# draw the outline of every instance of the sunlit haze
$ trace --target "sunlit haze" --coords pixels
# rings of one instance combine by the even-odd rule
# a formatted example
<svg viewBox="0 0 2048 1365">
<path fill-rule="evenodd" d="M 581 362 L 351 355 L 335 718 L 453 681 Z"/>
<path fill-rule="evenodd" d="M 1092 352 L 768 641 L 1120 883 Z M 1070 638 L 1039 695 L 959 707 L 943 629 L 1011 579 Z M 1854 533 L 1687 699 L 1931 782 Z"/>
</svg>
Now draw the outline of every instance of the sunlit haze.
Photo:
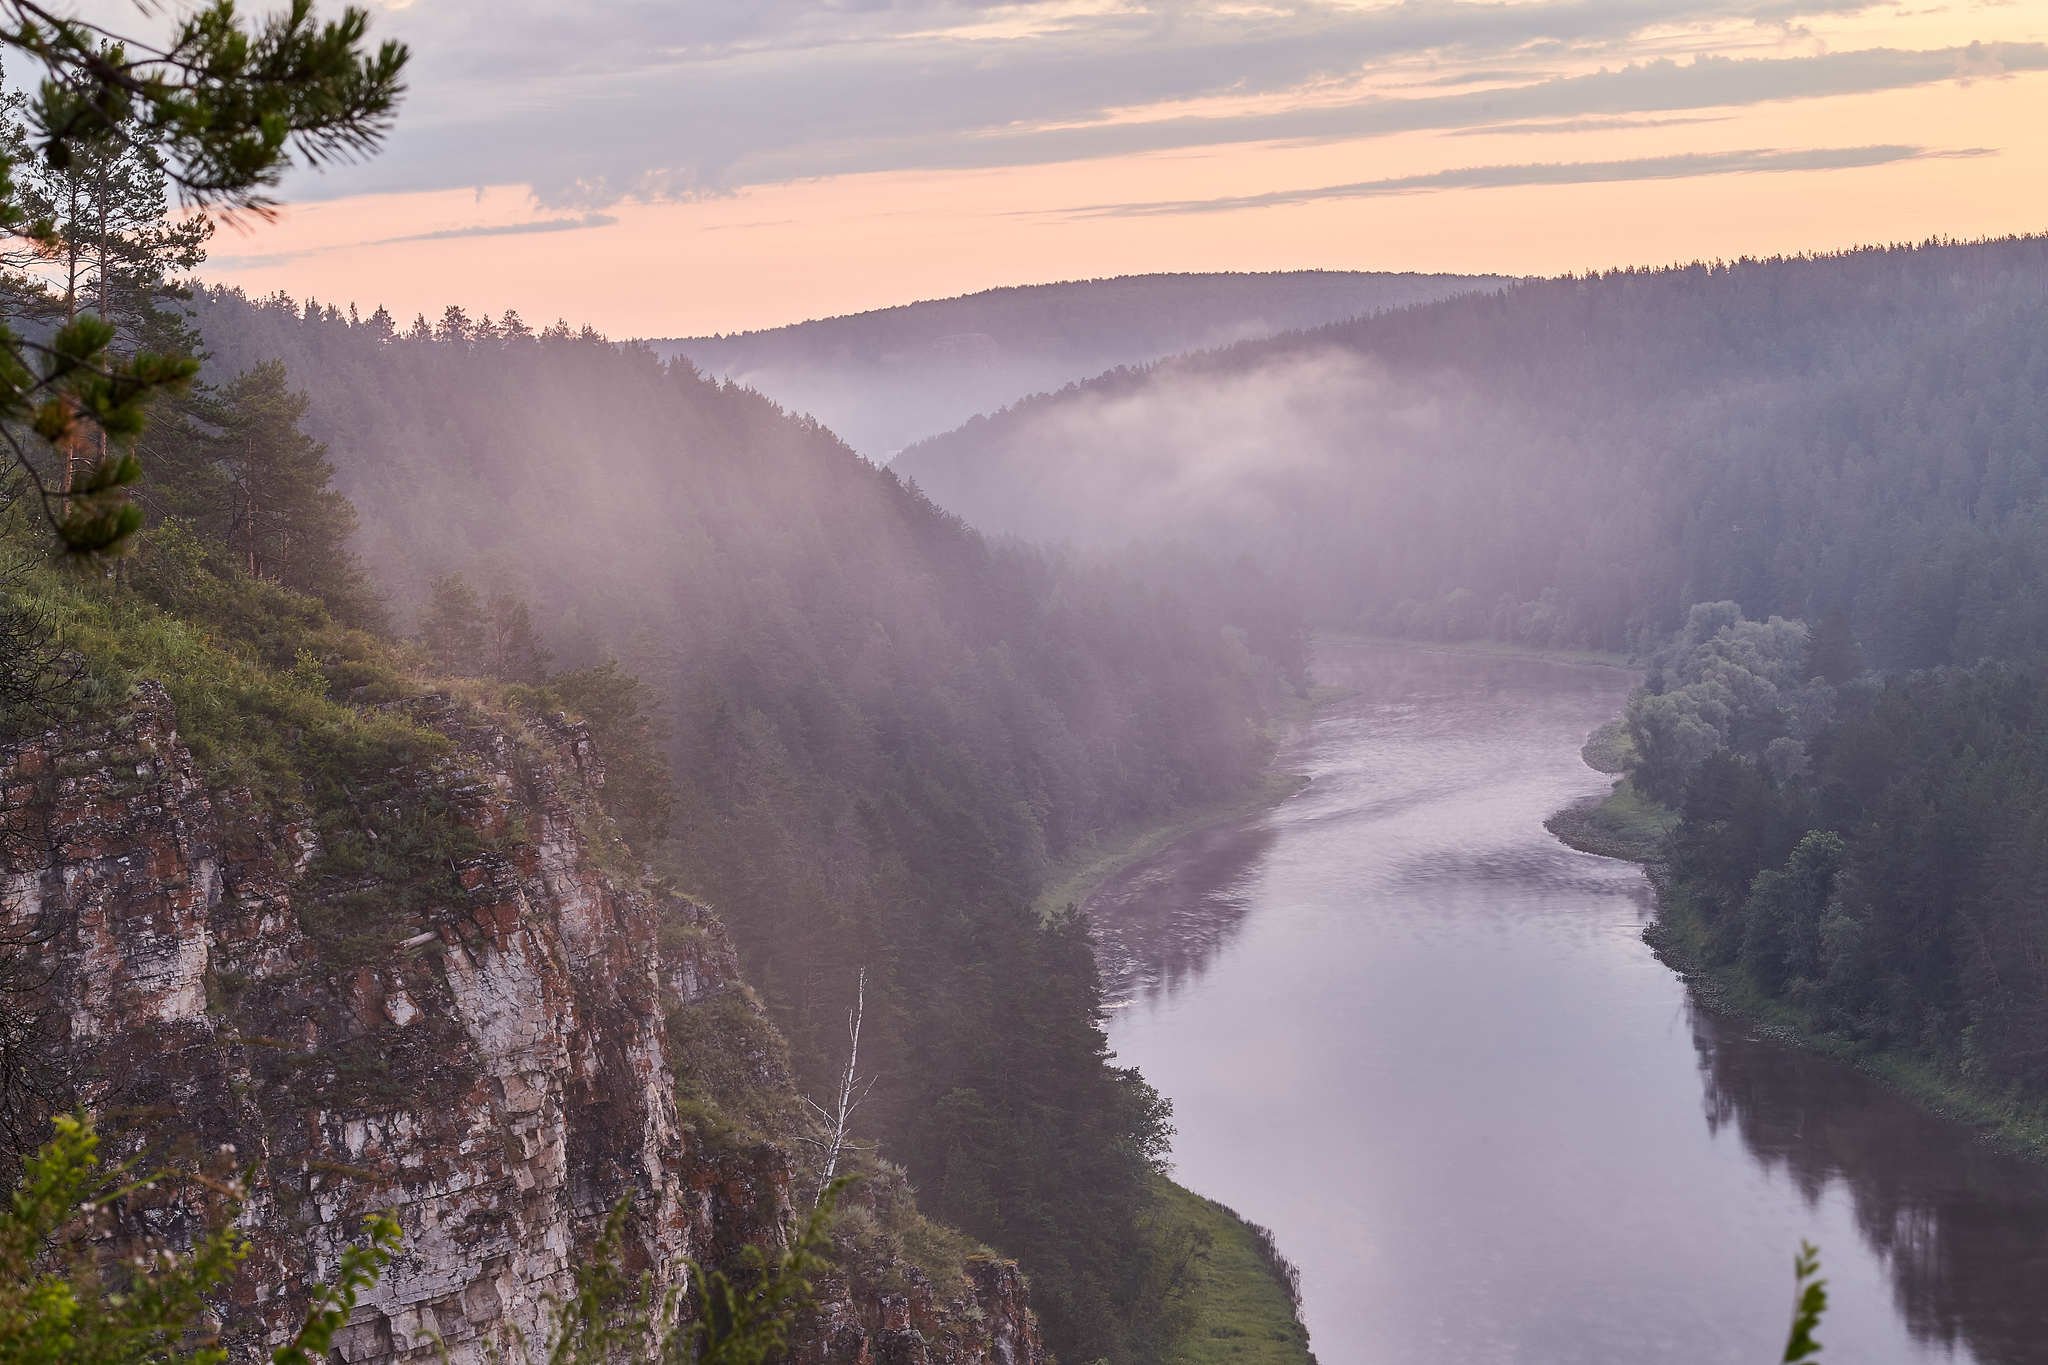
<svg viewBox="0 0 2048 1365">
<path fill-rule="evenodd" d="M 928 0 L 879 7 L 767 3 L 559 6 L 418 0 L 379 11 L 376 27 L 415 46 L 414 93 L 384 156 L 293 181 L 279 222 L 218 238 L 206 275 L 248 289 L 436 315 L 447 304 L 592 324 L 614 335 L 682 335 L 750 328 L 995 286 L 1148 271 L 1332 268 L 1528 273 L 2031 230 L 2048 221 L 2048 6 L 2032 0 L 1893 5 L 1767 0 L 1543 0 L 1385 4 L 1308 0 L 1202 6 L 1147 0 L 997 4 Z"/>
</svg>

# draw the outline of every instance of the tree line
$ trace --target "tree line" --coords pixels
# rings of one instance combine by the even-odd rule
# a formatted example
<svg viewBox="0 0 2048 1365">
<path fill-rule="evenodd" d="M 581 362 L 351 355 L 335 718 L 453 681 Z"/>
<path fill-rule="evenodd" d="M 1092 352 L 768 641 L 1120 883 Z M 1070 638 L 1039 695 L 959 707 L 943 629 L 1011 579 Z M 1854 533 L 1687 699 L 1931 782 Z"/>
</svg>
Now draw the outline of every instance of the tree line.
<svg viewBox="0 0 2048 1365">
<path fill-rule="evenodd" d="M 1992 1095 L 2032 1108 L 2048 1097 L 2048 919 L 2041 914 L 2040 889 L 2048 872 L 2048 676 L 2005 661 L 1878 675 L 1858 669 L 1856 649 L 1839 627 L 1811 629 L 1792 621 L 1750 622 L 1724 602 L 1696 609 L 1629 709 L 1637 785 L 1681 811 L 1668 851 L 1674 893 L 1704 928 L 1704 949 L 1715 964 L 1737 968 L 1757 990 L 1798 1010 L 1817 1031 L 1921 1060 Z"/>
<path fill-rule="evenodd" d="M 1251 783 L 1271 750 L 1267 722 L 1305 683 L 1306 636 L 1288 601 L 1253 563 L 1206 565 L 1191 579 L 1164 564 L 1112 565 L 982 536 L 815 425 L 748 391 L 583 329 L 445 311 L 438 325 L 393 326 L 387 314 L 213 289 L 192 300 L 208 350 L 231 370 L 276 357 L 308 399 L 303 428 L 331 453 L 337 486 L 361 511 L 355 546 L 407 629 L 447 671 L 544 683 L 659 748 L 660 768 L 634 779 L 635 799 L 615 805 L 659 868 L 722 912 L 812 1094 L 828 1093 L 844 1060 L 846 1012 L 866 968 L 862 1064 L 874 1081 L 858 1134 L 907 1166 L 928 1210 L 1024 1262 L 1048 1339 L 1064 1356 L 1142 1358 L 1169 1336 L 1179 1257 L 1147 1231 L 1148 1180 L 1163 1158 L 1167 1109 L 1140 1077 L 1109 1059 L 1086 928 L 1070 917 L 1043 924 L 1031 904 L 1051 868 L 1116 831 Z"/>
<path fill-rule="evenodd" d="M 640 851 L 723 910 L 809 1078 L 830 1074 L 846 995 L 865 966 L 876 1093 L 862 1116 L 887 1153 L 907 1161 L 934 1211 L 1026 1261 L 1050 1339 L 1067 1351 L 1128 1355 L 1169 1333 L 1177 1253 L 1146 1234 L 1146 1189 L 1164 1154 L 1166 1106 L 1106 1053 L 1092 956 L 1078 922 L 1039 923 L 1029 904 L 1048 867 L 1098 837 L 1252 780 L 1267 750 L 1264 718 L 1304 679 L 1305 637 L 1251 565 L 1211 574 L 1209 593 L 1178 592 L 1151 575 L 988 542 L 807 421 L 589 330 L 446 310 L 437 324 L 183 287 L 207 234 L 174 211 L 180 183 L 140 136 L 38 180 L 52 226 L 6 280 L 8 313 L 25 336 L 117 314 L 126 355 L 210 353 L 206 384 L 187 366 L 156 395 L 150 422 L 109 436 L 69 429 L 14 470 L 65 546 L 111 559 L 154 522 L 147 565 L 113 571 L 174 608 L 213 597 L 212 578 L 245 577 L 317 600 L 339 623 L 409 637 L 428 670 L 499 680 L 586 715 L 608 756 L 608 803 Z M 24 692 L 8 723 L 39 723 L 52 713 Z M 335 664 L 306 659 L 307 687 L 330 688 Z M 32 613 L 11 618 L 38 641 L 52 634 Z M 106 535 L 76 537 L 88 510 Z"/>
<path fill-rule="evenodd" d="M 1102 545 L 1136 537 L 1248 557 L 1297 593 L 1312 620 L 1394 634 L 1631 651 L 1652 660 L 1648 687 L 1630 708 L 1635 786 L 1683 815 L 1669 850 L 1677 905 L 1705 924 L 1709 955 L 1832 1035 L 1919 1061 L 2029 1106 L 2048 1096 L 2048 927 L 2036 911 L 2047 761 L 2040 713 L 2048 624 L 2048 237 L 2025 237 L 1632 270 L 1533 282 L 1102 378 L 971 424 L 897 461 L 944 503 L 990 525 Z M 1223 420 L 1237 406 L 1263 414 L 1239 432 Z"/>
<path fill-rule="evenodd" d="M 1020 404 L 905 452 L 893 467 L 980 527 L 1084 544 L 1177 543 L 1232 557 L 1243 552 L 1292 588 L 1317 623 L 1429 638 L 1492 638 L 1539 646 L 1646 650 L 1679 628 L 1693 603 L 1734 600 L 1750 618 L 1844 616 L 1876 668 L 1909 668 L 2023 657 L 2048 647 L 2048 337 L 2038 323 L 2048 299 L 2048 237 L 1881 247 L 1823 256 L 1716 262 L 1535 281 L 1110 375 Z"/>
</svg>

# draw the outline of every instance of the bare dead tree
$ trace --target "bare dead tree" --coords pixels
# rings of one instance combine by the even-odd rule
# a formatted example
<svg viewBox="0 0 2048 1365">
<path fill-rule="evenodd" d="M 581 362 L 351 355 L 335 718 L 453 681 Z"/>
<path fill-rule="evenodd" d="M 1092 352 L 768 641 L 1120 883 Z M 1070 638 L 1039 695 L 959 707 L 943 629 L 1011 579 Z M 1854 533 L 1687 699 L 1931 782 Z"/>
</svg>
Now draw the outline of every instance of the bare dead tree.
<svg viewBox="0 0 2048 1365">
<path fill-rule="evenodd" d="M 832 1186 L 843 1158 L 854 1145 L 850 1137 L 852 1119 L 873 1086 L 873 1079 L 862 1077 L 859 1071 L 859 1046 L 864 1012 L 865 970 L 864 966 L 857 973 L 855 1002 L 848 1012 L 849 1051 L 830 1109 L 805 1096 L 804 1102 L 823 1126 L 826 1135 L 803 1137 L 803 1141 L 821 1152 L 821 1166 L 814 1206 Z"/>
</svg>

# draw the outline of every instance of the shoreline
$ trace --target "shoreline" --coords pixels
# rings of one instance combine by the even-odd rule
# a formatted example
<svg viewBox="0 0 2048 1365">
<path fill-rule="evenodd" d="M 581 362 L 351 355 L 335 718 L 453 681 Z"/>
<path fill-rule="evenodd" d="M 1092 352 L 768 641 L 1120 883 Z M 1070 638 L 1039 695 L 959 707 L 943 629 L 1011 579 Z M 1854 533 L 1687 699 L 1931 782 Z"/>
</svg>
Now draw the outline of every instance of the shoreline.
<svg viewBox="0 0 2048 1365">
<path fill-rule="evenodd" d="M 1107 832 L 1088 847 L 1056 863 L 1048 872 L 1043 889 L 1032 899 L 1033 911 L 1044 921 L 1070 907 L 1081 908 L 1108 882 L 1135 865 L 1192 836 L 1232 825 L 1268 811 L 1309 785 L 1309 777 L 1290 769 L 1285 756 L 1325 708 L 1350 693 L 1341 689 L 1312 685 L 1308 694 L 1290 703 L 1274 721 L 1273 749 L 1256 781 L 1244 792 L 1192 807 L 1165 819 L 1122 826 Z"/>
<path fill-rule="evenodd" d="M 1316 639 L 1341 644 L 1400 648 L 1425 653 L 1516 659 L 1620 669 L 1640 673 L 1643 665 L 1629 655 L 1602 651 L 1531 647 L 1485 639 L 1457 641 L 1424 640 L 1393 636 L 1331 630 L 1314 632 Z"/>
<path fill-rule="evenodd" d="M 1633 863 L 1642 868 L 1652 890 L 1654 914 L 1641 936 L 1656 958 L 1686 985 L 1690 997 L 1712 1012 L 1747 1022 L 1767 1039 L 1846 1063 L 1930 1114 L 1974 1131 L 1980 1140 L 2000 1150 L 2033 1162 L 2048 1162 L 2048 1104 L 2031 1104 L 1984 1091 L 1920 1058 L 1869 1047 L 1820 1028 L 1795 1007 L 1762 994 L 1735 968 L 1709 963 L 1704 948 L 1705 928 L 1673 887 L 1661 855 L 1662 835 L 1676 819 L 1675 814 L 1638 795 L 1623 777 L 1608 795 L 1576 802 L 1548 816 L 1543 824 L 1561 843 L 1582 852 Z M 1606 726 L 1589 738 L 1585 758 L 1596 771 L 1613 771 L 1592 759 Z"/>
<path fill-rule="evenodd" d="M 1084 854 L 1062 861 L 1049 875 L 1046 887 L 1033 901 L 1033 910 L 1044 920 L 1069 908 L 1083 908 L 1105 884 L 1130 868 L 1192 836 L 1232 825 L 1268 811 L 1309 784 L 1305 775 L 1284 770 L 1277 753 L 1253 789 L 1241 795 L 1194 808 L 1164 821 L 1125 827 L 1108 835 Z"/>
<path fill-rule="evenodd" d="M 1268 1232 L 1235 1210 L 1161 1173 L 1155 1176 L 1149 1218 L 1157 1234 L 1191 1248 L 1185 1325 L 1177 1339 L 1173 1359 L 1183 1365 L 1317 1365 L 1288 1264 Z M 1124 872 L 1200 834 L 1254 819 L 1306 786 L 1308 778 L 1287 768 L 1282 755 L 1321 706 L 1313 696 L 1289 719 L 1289 735 L 1277 744 L 1262 776 L 1249 792 L 1187 811 L 1175 818 L 1121 830 L 1057 871 L 1033 903 L 1041 920 L 1073 908 L 1080 912 L 1104 886 Z"/>
<path fill-rule="evenodd" d="M 1308 785 L 1307 775 L 1291 771 L 1285 763 L 1286 751 L 1328 706 L 1351 694 L 1347 689 L 1312 683 L 1309 694 L 1293 703 L 1278 719 L 1274 753 L 1257 783 L 1246 793 L 1198 806 L 1161 821 L 1122 827 L 1108 832 L 1085 852 L 1063 859 L 1049 871 L 1043 888 L 1033 900 L 1033 910 L 1044 920 L 1072 905 L 1080 908 L 1112 878 L 1185 838 L 1225 827 L 1273 808 Z M 1339 646 L 1390 648 L 1432 654 L 1445 654 L 1591 666 L 1641 672 L 1641 665 L 1625 655 L 1586 651 L 1538 649 L 1481 640 L 1456 642 L 1428 641 L 1336 631 L 1316 631 L 1315 640 Z M 1589 762 L 1600 772 L 1620 772 L 1593 761 L 1588 750 Z"/>
<path fill-rule="evenodd" d="M 1317 1365 L 1298 1296 L 1298 1281 L 1271 1233 L 1233 1209 L 1163 1174 L 1155 1175 L 1150 1218 L 1155 1231 L 1171 1240 L 1185 1239 L 1192 1249 L 1187 1315 L 1173 1358 L 1182 1365 Z M 1032 907 L 1042 921 L 1071 908 L 1082 910 L 1104 886 L 1128 870 L 1196 836 L 1256 818 L 1309 785 L 1307 775 L 1291 770 L 1286 755 L 1325 707 L 1348 692 L 1314 686 L 1278 718 L 1273 749 L 1258 779 L 1245 792 L 1186 810 L 1171 818 L 1112 831 L 1085 851 L 1054 866 Z"/>
</svg>

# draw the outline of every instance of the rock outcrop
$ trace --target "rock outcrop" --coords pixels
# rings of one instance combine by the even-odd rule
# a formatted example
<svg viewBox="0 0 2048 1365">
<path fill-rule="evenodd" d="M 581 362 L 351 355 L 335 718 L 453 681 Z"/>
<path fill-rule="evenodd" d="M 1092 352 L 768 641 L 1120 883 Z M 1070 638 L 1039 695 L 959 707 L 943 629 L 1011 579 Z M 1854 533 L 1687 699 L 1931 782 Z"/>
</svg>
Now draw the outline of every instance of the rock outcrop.
<svg viewBox="0 0 2048 1365">
<path fill-rule="evenodd" d="M 705 909 L 624 869 L 595 798 L 604 778 L 585 732 L 565 720 L 532 721 L 517 733 L 445 698 L 415 704 L 412 718 L 449 740 L 449 753 L 400 779 L 434 795 L 432 819 L 458 835 L 426 884 L 401 897 L 370 875 L 339 879 L 322 845 L 336 837 L 332 821 L 277 817 L 243 793 L 212 789 L 177 734 L 169 699 L 149 686 L 114 725 L 54 731 L 0 750 L 0 920 L 40 927 L 52 1048 L 71 1092 L 125 1148 L 184 1167 L 248 1172 L 243 1221 L 252 1246 L 241 1300 L 222 1309 L 237 1355 L 254 1359 L 303 1313 L 305 1285 L 326 1276 L 369 1212 L 392 1209 L 404 1229 L 403 1249 L 351 1320 L 340 1348 L 348 1361 L 477 1360 L 518 1334 L 538 1346 L 549 1309 L 621 1200 L 629 1207 L 622 1260 L 664 1285 L 684 1284 L 691 1260 L 715 1260 L 747 1245 L 778 1246 L 793 1218 L 791 1159 L 773 1135 L 707 1137 L 679 1099 L 675 1020 L 710 1005 L 755 1021 L 730 1042 L 764 1087 L 788 1086 L 721 926 Z M 1036 1363 L 1044 1357 L 1013 1265 L 976 1257 L 943 1286 L 912 1266 L 851 1266 L 827 1282 L 791 1353 L 795 1361 Z M 390 812 L 364 821 L 363 839 L 392 838 Z"/>
</svg>

